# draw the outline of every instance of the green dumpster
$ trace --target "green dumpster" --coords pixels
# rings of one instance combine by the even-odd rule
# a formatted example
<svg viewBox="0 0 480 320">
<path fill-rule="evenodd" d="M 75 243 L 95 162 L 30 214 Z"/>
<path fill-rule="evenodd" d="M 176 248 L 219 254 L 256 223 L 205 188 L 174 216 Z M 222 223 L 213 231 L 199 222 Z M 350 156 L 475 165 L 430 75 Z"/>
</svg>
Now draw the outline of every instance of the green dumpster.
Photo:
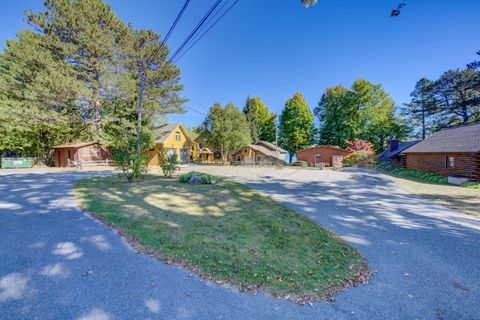
<svg viewBox="0 0 480 320">
<path fill-rule="evenodd" d="M 29 168 L 32 168 L 34 162 L 32 158 L 1 158 L 1 168 L 6 169 Z"/>
</svg>

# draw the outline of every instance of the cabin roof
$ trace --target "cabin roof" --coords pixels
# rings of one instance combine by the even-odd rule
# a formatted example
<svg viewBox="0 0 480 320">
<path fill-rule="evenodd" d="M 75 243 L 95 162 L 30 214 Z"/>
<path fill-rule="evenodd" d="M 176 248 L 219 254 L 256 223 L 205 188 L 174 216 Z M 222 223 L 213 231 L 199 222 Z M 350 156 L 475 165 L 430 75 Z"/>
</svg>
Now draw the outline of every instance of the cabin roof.
<svg viewBox="0 0 480 320">
<path fill-rule="evenodd" d="M 317 145 L 319 146 L 315 146 L 304 149 L 297 151 L 297 153 L 299 153 L 307 151 L 314 149 L 327 149 L 336 150 L 348 153 L 352 153 L 351 152 L 345 149 L 343 149 L 337 146 L 321 145 Z"/>
<path fill-rule="evenodd" d="M 384 151 L 377 155 L 377 158 L 380 158 L 385 160 L 390 159 L 400 154 L 405 150 L 422 141 L 420 140 L 415 140 L 413 141 L 409 141 L 399 144 L 398 148 L 392 151 L 388 149 Z"/>
<path fill-rule="evenodd" d="M 56 149 L 65 148 L 79 148 L 99 143 L 96 141 L 91 141 L 89 142 L 81 142 L 67 143 L 59 145 L 54 146 L 52 147 Z"/>
<path fill-rule="evenodd" d="M 406 153 L 452 153 L 456 152 L 463 153 L 473 153 L 480 152 L 480 123 L 465 125 L 452 128 L 444 129 L 435 133 L 426 139 L 411 147 L 404 151 Z"/>
<path fill-rule="evenodd" d="M 260 140 L 256 142 L 255 145 L 262 145 L 266 148 L 272 151 L 274 151 L 278 150 L 278 152 L 285 154 L 286 154 L 289 152 L 284 149 L 280 147 L 276 146 L 272 143 L 265 141 Z"/>
<path fill-rule="evenodd" d="M 156 143 L 165 143 L 169 136 L 176 131 L 178 127 L 179 127 L 183 134 L 186 136 L 190 143 L 193 143 L 193 141 L 188 133 L 188 132 L 182 123 L 167 123 L 161 125 L 156 128 L 158 131 L 157 136 L 155 140 Z"/>
</svg>

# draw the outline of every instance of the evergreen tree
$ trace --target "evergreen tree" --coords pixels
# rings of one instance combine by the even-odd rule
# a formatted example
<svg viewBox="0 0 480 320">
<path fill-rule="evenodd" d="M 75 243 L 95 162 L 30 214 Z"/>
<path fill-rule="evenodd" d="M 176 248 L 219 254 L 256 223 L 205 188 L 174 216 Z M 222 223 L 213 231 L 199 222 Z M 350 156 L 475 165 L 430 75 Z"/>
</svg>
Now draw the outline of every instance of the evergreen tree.
<svg viewBox="0 0 480 320">
<path fill-rule="evenodd" d="M 264 141 L 271 142 L 275 141 L 276 131 L 276 114 L 269 111 L 268 107 L 263 103 L 259 97 L 252 98 L 248 97 L 244 107 L 243 111 L 246 117 L 250 130 L 251 139 L 253 143 L 255 143 L 260 140 Z"/>
<path fill-rule="evenodd" d="M 168 47 L 161 45 L 160 36 L 150 30 L 136 30 L 125 25 L 112 11 L 110 7 L 100 0 L 46 0 L 44 12 L 27 12 L 28 21 L 35 29 L 19 32 L 18 41 L 10 40 L 5 51 L 0 56 L 0 150 L 16 150 L 27 156 L 35 156 L 51 162 L 51 147 L 55 144 L 74 141 L 101 138 L 106 141 L 118 137 L 118 144 L 125 145 L 121 140 L 128 134 L 130 140 L 136 141 L 136 155 L 140 154 L 145 146 L 149 148 L 148 137 L 154 123 L 150 118 L 159 119 L 170 113 L 184 112 L 180 105 L 185 101 L 178 96 L 183 87 L 179 83 L 179 68 L 167 63 Z M 108 136 L 114 126 L 118 130 L 123 127 L 123 135 L 118 133 Z M 109 130 L 104 130 L 106 124 L 110 126 Z M 130 131 L 134 123 L 136 131 Z M 133 123 L 132 115 L 137 115 Z"/>
<path fill-rule="evenodd" d="M 290 99 L 288 99 L 282 112 L 279 119 L 280 120 L 279 129 L 279 145 L 289 152 L 289 161 L 292 162 L 293 155 L 299 150 L 311 145 L 313 139 L 314 129 L 314 117 L 310 110 L 308 105 L 301 93 L 297 93 Z"/>
<path fill-rule="evenodd" d="M 450 70 L 444 73 L 439 79 L 435 81 L 431 89 L 435 101 L 434 120 L 434 124 L 435 130 L 457 125 L 480 121 L 480 72 L 472 69 L 458 70 Z"/>
<path fill-rule="evenodd" d="M 406 104 L 402 112 L 409 120 L 410 126 L 415 127 L 420 127 L 420 132 L 414 135 L 425 140 L 427 133 L 431 132 L 430 118 L 435 110 L 435 103 L 432 93 L 433 82 L 425 78 L 421 78 L 417 83 L 414 90 L 410 95 L 411 99 L 410 103 Z"/>
<path fill-rule="evenodd" d="M 56 58 L 67 62 L 74 68 L 76 77 L 82 81 L 84 85 L 83 94 L 81 98 L 87 107 L 86 114 L 95 125 L 98 133 L 103 127 L 102 103 L 105 98 L 104 93 L 107 88 L 105 72 L 115 63 L 116 53 L 121 49 L 119 44 L 128 32 L 127 26 L 114 14 L 109 5 L 101 0 L 45 0 L 45 10 L 38 13 L 31 11 L 27 14 L 28 22 L 40 33 L 45 35 L 43 46 L 49 49 Z"/>
<path fill-rule="evenodd" d="M 423 127 L 423 121 L 425 124 L 425 136 L 432 132 L 448 127 L 476 122 L 480 121 L 480 71 L 475 70 L 475 68 L 468 68 L 464 70 L 450 70 L 442 74 L 440 78 L 434 81 L 422 79 L 416 85 L 415 90 L 411 93 L 412 99 L 410 103 L 406 105 L 403 112 L 411 121 L 412 125 Z"/>
<path fill-rule="evenodd" d="M 0 150 L 14 150 L 25 156 L 31 156 L 36 157 L 48 164 L 53 164 L 53 155 L 52 146 L 75 138 L 89 138 L 89 125 L 84 120 L 84 112 L 82 104 L 77 102 L 82 93 L 82 83 L 76 79 L 73 69 L 70 64 L 57 58 L 49 49 L 44 47 L 45 36 L 28 30 L 17 33 L 18 40 L 9 40 L 5 50 L 0 56 Z"/>
</svg>

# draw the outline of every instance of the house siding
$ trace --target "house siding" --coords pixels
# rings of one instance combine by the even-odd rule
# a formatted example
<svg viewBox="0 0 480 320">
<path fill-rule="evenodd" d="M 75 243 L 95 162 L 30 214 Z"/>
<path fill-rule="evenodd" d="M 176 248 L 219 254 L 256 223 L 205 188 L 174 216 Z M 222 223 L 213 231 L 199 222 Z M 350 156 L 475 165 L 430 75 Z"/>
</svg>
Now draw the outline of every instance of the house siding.
<svg viewBox="0 0 480 320">
<path fill-rule="evenodd" d="M 55 167 L 67 167 L 70 161 L 74 161 L 80 164 L 84 162 L 97 162 L 111 160 L 112 156 L 111 149 L 103 146 L 98 143 L 90 145 L 76 148 L 74 147 L 59 148 L 55 149 Z"/>
<path fill-rule="evenodd" d="M 325 147 L 317 146 L 319 147 L 315 147 L 308 149 L 302 150 L 297 152 L 297 160 L 304 161 L 308 162 L 309 164 L 322 163 L 327 163 L 330 167 L 332 164 L 332 156 L 340 156 L 345 157 L 351 153 L 350 151 Z M 320 158 L 316 158 L 316 154 L 320 154 Z"/>
<path fill-rule="evenodd" d="M 406 153 L 406 164 L 407 168 L 425 172 L 430 172 L 446 176 L 451 175 L 455 175 L 464 176 L 474 180 L 480 181 L 480 153 Z M 446 156 L 454 157 L 454 168 L 446 168 Z"/>
<path fill-rule="evenodd" d="M 179 162 L 185 163 L 186 162 L 190 162 L 190 156 L 192 145 L 189 141 L 185 133 L 180 128 L 179 125 L 169 136 L 164 143 L 156 143 L 155 147 L 156 150 L 150 150 L 146 152 L 149 156 L 148 165 L 151 166 L 159 166 L 158 154 L 157 150 L 163 148 L 166 149 L 171 149 L 175 150 Z M 180 140 L 175 139 L 177 134 L 180 134 Z M 186 158 L 182 159 L 182 152 L 186 154 Z"/>
</svg>

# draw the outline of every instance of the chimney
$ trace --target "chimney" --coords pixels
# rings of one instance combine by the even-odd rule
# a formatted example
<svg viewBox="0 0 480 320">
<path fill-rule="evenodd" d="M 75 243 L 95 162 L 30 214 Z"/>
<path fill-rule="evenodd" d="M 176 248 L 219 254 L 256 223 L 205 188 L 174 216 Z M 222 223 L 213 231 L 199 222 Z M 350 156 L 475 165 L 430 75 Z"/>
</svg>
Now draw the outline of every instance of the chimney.
<svg viewBox="0 0 480 320">
<path fill-rule="evenodd" d="M 390 145 L 390 152 L 392 152 L 398 149 L 399 145 L 398 142 L 399 141 L 395 138 L 391 140 Z"/>
</svg>

